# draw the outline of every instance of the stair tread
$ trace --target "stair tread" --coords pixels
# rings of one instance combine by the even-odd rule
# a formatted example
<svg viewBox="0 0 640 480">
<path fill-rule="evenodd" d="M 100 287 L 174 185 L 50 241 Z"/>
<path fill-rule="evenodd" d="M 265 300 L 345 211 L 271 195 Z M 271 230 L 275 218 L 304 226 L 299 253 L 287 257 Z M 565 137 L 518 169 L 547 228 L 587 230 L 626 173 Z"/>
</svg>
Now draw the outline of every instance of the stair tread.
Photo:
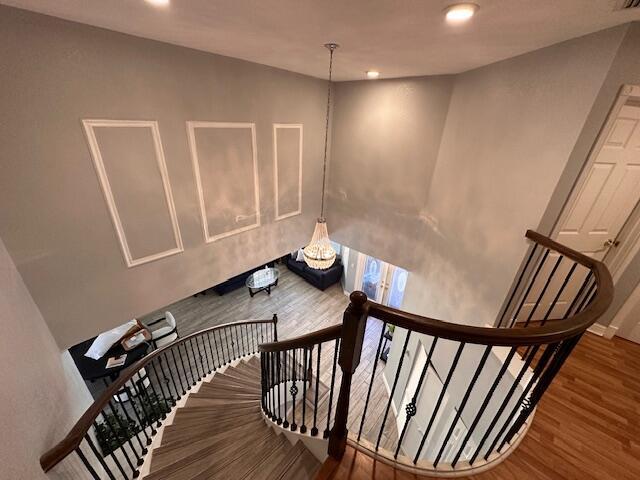
<svg viewBox="0 0 640 480">
<path fill-rule="evenodd" d="M 217 479 L 260 480 L 301 480 L 313 478 L 321 466 L 319 462 L 300 440 L 293 446 L 284 434 L 280 434 L 265 422 L 260 403 L 261 396 L 260 361 L 254 356 L 213 375 L 209 381 L 201 383 L 198 392 L 190 392 L 184 405 L 176 410 L 172 424 L 165 427 L 160 445 L 153 450 L 149 474 L 144 479 L 149 480 L 194 480 Z"/>
</svg>

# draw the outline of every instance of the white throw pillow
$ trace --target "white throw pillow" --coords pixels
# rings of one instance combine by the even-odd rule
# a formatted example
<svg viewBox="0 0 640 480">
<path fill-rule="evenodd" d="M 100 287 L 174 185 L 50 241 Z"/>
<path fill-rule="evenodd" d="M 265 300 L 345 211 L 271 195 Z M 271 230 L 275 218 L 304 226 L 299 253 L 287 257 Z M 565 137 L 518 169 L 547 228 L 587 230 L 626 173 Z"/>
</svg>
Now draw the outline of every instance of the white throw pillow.
<svg viewBox="0 0 640 480">
<path fill-rule="evenodd" d="M 135 319 L 108 331 L 98 335 L 84 356 L 97 360 L 103 357 L 106 352 L 116 343 L 133 327 L 138 326 Z"/>
<path fill-rule="evenodd" d="M 300 248 L 297 253 L 296 260 L 296 261 L 300 262 L 304 261 L 304 255 L 303 250 L 304 249 Z"/>
</svg>

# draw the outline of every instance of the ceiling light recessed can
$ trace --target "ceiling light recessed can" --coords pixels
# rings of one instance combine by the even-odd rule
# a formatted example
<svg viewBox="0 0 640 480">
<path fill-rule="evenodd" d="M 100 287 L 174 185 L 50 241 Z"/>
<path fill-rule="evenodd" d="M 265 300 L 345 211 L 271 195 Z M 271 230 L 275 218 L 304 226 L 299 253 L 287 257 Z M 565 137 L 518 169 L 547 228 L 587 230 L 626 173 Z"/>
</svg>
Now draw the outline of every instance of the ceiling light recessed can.
<svg viewBox="0 0 640 480">
<path fill-rule="evenodd" d="M 450 23 L 461 23 L 469 20 L 476 13 L 479 8 L 478 4 L 470 3 L 460 3 L 448 6 L 445 10 L 445 16 L 446 20 Z"/>
<path fill-rule="evenodd" d="M 375 79 L 379 77 L 380 73 L 379 71 L 371 70 L 367 71 L 366 70 L 366 74 L 367 78 L 371 79 Z"/>
<path fill-rule="evenodd" d="M 144 0 L 148 3 L 155 6 L 161 7 L 168 6 L 170 2 L 170 0 Z"/>
</svg>

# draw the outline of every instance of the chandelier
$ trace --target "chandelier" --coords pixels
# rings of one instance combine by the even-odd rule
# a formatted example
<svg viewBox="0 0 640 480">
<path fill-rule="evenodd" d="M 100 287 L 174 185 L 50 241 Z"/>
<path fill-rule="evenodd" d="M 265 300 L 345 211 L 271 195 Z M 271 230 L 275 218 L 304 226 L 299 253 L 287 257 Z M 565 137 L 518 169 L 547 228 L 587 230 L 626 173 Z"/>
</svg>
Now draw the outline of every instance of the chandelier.
<svg viewBox="0 0 640 480">
<path fill-rule="evenodd" d="M 335 43 L 328 43 L 324 45 L 330 51 L 329 68 L 329 75 L 327 99 L 325 129 L 322 186 L 321 209 L 319 218 L 317 219 L 313 234 L 310 243 L 303 250 L 305 264 L 314 269 L 326 269 L 332 266 L 336 259 L 336 253 L 331 244 L 328 233 L 327 225 L 324 216 L 324 207 L 326 176 L 327 150 L 328 135 L 332 79 L 332 68 L 333 54 L 339 45 Z"/>
</svg>

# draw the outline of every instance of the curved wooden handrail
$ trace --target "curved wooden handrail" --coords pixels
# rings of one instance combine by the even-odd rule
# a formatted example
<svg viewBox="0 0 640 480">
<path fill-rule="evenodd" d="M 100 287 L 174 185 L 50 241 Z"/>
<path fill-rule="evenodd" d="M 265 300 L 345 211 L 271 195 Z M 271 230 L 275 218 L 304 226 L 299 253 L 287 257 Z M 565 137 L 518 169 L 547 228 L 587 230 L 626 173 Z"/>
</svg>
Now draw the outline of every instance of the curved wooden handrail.
<svg viewBox="0 0 640 480">
<path fill-rule="evenodd" d="M 259 345 L 259 352 L 269 352 L 282 351 L 300 348 L 306 348 L 314 346 L 318 344 L 337 339 L 341 337 L 342 329 L 342 324 L 338 324 L 297 337 L 291 339 L 263 344 Z"/>
<path fill-rule="evenodd" d="M 582 312 L 561 321 L 554 319 L 547 320 L 545 325 L 507 328 L 481 327 L 456 324 L 402 311 L 367 300 L 368 315 L 398 326 L 420 333 L 452 340 L 488 345 L 505 346 L 521 346 L 554 343 L 582 333 L 590 326 L 607 310 L 613 299 L 613 281 L 607 268 L 603 263 L 560 244 L 532 230 L 527 230 L 526 237 L 541 245 L 577 262 L 590 270 L 594 275 L 597 287 L 596 297 Z"/>
<path fill-rule="evenodd" d="M 40 463 L 45 473 L 50 470 L 78 447 L 95 420 L 111 399 L 138 371 L 146 366 L 155 358 L 177 345 L 207 332 L 219 330 L 232 326 L 248 324 L 268 324 L 275 323 L 274 319 L 267 320 L 248 320 L 237 322 L 231 322 L 200 330 L 179 339 L 159 349 L 155 350 L 121 372 L 117 379 L 106 388 L 100 396 L 85 412 L 62 440 L 40 457 Z"/>
</svg>

